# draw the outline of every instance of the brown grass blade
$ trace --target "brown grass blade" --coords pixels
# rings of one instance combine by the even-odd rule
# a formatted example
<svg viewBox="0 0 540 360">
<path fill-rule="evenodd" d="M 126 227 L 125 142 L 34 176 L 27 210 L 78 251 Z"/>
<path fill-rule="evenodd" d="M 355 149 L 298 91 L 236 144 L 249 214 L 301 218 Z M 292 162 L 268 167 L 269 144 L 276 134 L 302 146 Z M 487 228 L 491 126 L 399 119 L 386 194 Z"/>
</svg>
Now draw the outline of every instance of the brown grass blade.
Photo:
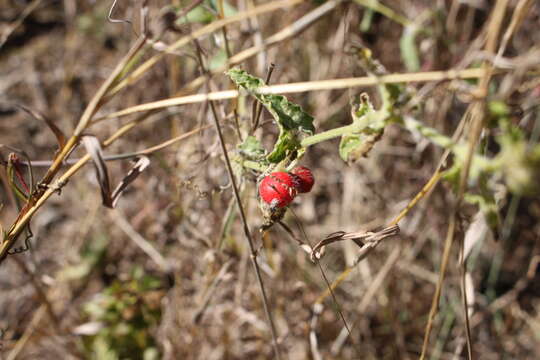
<svg viewBox="0 0 540 360">
<path fill-rule="evenodd" d="M 315 81 L 273 85 L 260 88 L 259 91 L 263 94 L 278 94 L 297 93 L 321 90 L 328 90 L 345 89 L 355 87 L 360 87 L 375 86 L 380 84 L 439 81 L 461 79 L 473 79 L 483 77 L 485 72 L 483 69 L 472 68 L 474 69 L 440 71 L 398 74 L 393 74 L 376 77 L 372 76 Z M 126 116 L 131 114 L 170 107 L 216 100 L 232 99 L 237 97 L 242 93 L 236 90 L 226 90 L 202 94 L 198 94 L 171 98 L 147 103 L 134 106 L 97 118 L 94 122 Z"/>
<path fill-rule="evenodd" d="M 30 115 L 37 120 L 45 122 L 56 137 L 60 151 L 62 150 L 66 142 L 66 138 L 63 132 L 56 125 L 53 121 L 44 115 L 37 111 L 31 109 L 23 105 L 17 104 L 16 106 Z"/>
<path fill-rule="evenodd" d="M 322 248 L 332 243 L 340 241 L 349 240 L 355 241 L 361 248 L 362 255 L 365 255 L 364 247 L 367 248 L 373 248 L 377 246 L 379 242 L 388 237 L 398 235 L 400 230 L 398 225 L 395 224 L 376 232 L 367 232 L 363 231 L 346 233 L 348 232 L 338 231 L 330 234 L 324 239 L 320 241 L 313 248 L 311 256 L 313 261 L 320 258 Z"/>
<path fill-rule="evenodd" d="M 95 136 L 91 136 L 87 135 L 82 137 L 82 142 L 86 149 L 88 153 L 92 159 L 95 166 L 97 179 L 100 187 L 102 198 L 103 205 L 110 208 L 114 207 L 111 195 L 110 184 L 107 168 L 104 158 L 103 152 L 99 140 Z"/>
<path fill-rule="evenodd" d="M 113 209 L 116 205 L 121 195 L 128 185 L 132 183 L 150 164 L 150 159 L 145 156 L 141 156 L 127 174 L 118 185 L 113 192 L 111 196 L 112 205 Z"/>
</svg>

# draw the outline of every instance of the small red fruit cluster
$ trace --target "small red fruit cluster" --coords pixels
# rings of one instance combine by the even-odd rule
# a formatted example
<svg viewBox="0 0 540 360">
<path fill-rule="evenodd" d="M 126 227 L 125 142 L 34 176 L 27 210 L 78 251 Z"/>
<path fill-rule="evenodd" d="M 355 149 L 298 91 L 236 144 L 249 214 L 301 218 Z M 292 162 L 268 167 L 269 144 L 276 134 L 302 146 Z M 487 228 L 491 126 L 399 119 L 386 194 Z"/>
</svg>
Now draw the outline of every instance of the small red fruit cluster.
<svg viewBox="0 0 540 360">
<path fill-rule="evenodd" d="M 274 172 L 264 177 L 259 186 L 259 193 L 263 201 L 268 204 L 273 208 L 281 208 L 290 204 L 298 193 L 306 193 L 312 190 L 314 179 L 312 171 L 305 167 L 301 166 L 294 169 L 291 173 L 285 172 Z"/>
</svg>

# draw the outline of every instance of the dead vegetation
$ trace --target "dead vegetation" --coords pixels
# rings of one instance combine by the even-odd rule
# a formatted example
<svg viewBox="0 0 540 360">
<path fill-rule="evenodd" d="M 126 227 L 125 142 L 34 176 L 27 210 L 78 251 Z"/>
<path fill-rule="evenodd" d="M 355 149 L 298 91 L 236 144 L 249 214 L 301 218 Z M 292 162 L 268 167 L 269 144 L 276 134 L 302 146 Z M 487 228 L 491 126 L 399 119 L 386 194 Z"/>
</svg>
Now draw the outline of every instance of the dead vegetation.
<svg viewBox="0 0 540 360">
<path fill-rule="evenodd" d="M 538 276 L 540 209 L 538 177 L 540 173 L 540 6 L 532 0 L 462 1 L 181 1 L 93 3 L 7 0 L 1 2 L 0 53 L 0 221 L 3 236 L 0 243 L 0 352 L 2 358 L 197 359 L 287 358 L 292 359 L 463 359 L 534 359 L 539 351 L 540 329 Z M 253 134 L 269 152 L 281 133 L 273 120 L 271 98 L 259 94 L 283 94 L 314 118 L 315 135 L 305 135 L 283 161 L 298 161 L 312 169 L 316 180 L 312 191 L 295 200 L 280 225 L 259 233 L 264 220 L 258 206 L 256 181 L 272 164 L 254 154 L 260 148 L 246 140 Z M 251 91 L 224 72 L 236 65 L 271 85 Z"/>
</svg>

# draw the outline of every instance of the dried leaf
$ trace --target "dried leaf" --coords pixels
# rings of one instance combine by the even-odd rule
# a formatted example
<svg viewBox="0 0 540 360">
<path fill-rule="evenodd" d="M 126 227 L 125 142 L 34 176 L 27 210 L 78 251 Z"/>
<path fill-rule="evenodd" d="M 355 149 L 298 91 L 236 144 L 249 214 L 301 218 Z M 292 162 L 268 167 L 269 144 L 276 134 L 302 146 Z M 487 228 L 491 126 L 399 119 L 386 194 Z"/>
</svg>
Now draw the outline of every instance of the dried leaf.
<svg viewBox="0 0 540 360">
<path fill-rule="evenodd" d="M 24 179 L 20 165 L 20 161 L 15 153 L 10 153 L 8 157 L 8 161 L 6 169 L 8 183 L 14 193 L 23 201 L 27 201 L 29 194 L 29 189 Z M 17 184 L 17 180 L 21 184 L 22 188 Z"/>
<path fill-rule="evenodd" d="M 343 231 L 340 231 L 329 234 L 326 238 L 322 240 L 313 247 L 312 256 L 312 262 L 321 257 L 321 251 L 325 246 L 338 241 L 351 240 L 361 247 L 360 252 L 360 256 L 364 256 L 382 240 L 388 237 L 393 236 L 398 234 L 400 230 L 398 225 L 393 225 L 376 232 L 367 232 L 363 231 L 347 233 Z"/>
<path fill-rule="evenodd" d="M 15 194 L 22 200 L 26 202 L 33 192 L 34 186 L 34 179 L 31 161 L 27 154 L 23 151 L 6 145 L 0 145 L 0 146 L 5 147 L 15 152 L 9 154 L 6 168 L 8 182 Z M 26 164 L 21 161 L 17 155 L 17 153 L 21 154 L 26 160 Z M 28 176 L 29 174 L 28 183 L 25 179 L 26 170 L 28 170 Z M 23 166 L 27 166 L 24 169 Z"/>
<path fill-rule="evenodd" d="M 416 37 L 420 29 L 417 25 L 413 24 L 405 27 L 399 43 L 400 47 L 401 55 L 403 61 L 408 71 L 413 72 L 417 72 L 420 68 L 420 62 L 417 45 L 416 44 Z"/>
<path fill-rule="evenodd" d="M 120 196 L 130 183 L 131 183 L 147 168 L 150 163 L 149 157 L 144 156 L 140 156 L 134 165 L 127 174 L 121 181 L 111 194 L 110 183 L 107 169 L 104 158 L 103 152 L 98 139 L 94 136 L 84 136 L 82 139 L 85 147 L 92 159 L 96 167 L 96 171 L 101 191 L 103 203 L 106 207 L 113 208 L 115 207 Z"/>
<path fill-rule="evenodd" d="M 134 181 L 150 164 L 150 159 L 145 156 L 141 156 L 127 174 L 118 185 L 114 191 L 112 195 L 112 207 L 115 207 L 121 195 L 128 185 Z"/>
<path fill-rule="evenodd" d="M 464 288 L 467 298 L 467 310 L 469 317 L 472 316 L 474 310 L 475 298 L 474 283 L 471 275 L 470 272 L 466 272 L 465 277 L 465 290 Z"/>
<path fill-rule="evenodd" d="M 464 250 L 463 252 L 465 260 L 466 261 L 472 250 L 474 246 L 480 244 L 483 240 L 488 230 L 485 215 L 482 211 L 479 211 L 474 217 L 473 221 L 468 228 L 465 234 L 464 241 Z"/>
<path fill-rule="evenodd" d="M 95 166 L 97 178 L 99 183 L 102 196 L 103 205 L 110 208 L 113 208 L 113 204 L 111 196 L 110 183 L 107 169 L 102 149 L 99 140 L 94 136 L 87 135 L 82 137 L 82 141 L 88 153 L 91 157 Z"/>
<path fill-rule="evenodd" d="M 45 122 L 48 126 L 55 136 L 58 142 L 59 150 L 62 150 L 66 142 L 66 138 L 62 131 L 60 130 L 52 120 L 42 114 L 38 112 L 21 105 L 16 105 L 16 106 L 30 115 L 37 120 Z"/>
</svg>

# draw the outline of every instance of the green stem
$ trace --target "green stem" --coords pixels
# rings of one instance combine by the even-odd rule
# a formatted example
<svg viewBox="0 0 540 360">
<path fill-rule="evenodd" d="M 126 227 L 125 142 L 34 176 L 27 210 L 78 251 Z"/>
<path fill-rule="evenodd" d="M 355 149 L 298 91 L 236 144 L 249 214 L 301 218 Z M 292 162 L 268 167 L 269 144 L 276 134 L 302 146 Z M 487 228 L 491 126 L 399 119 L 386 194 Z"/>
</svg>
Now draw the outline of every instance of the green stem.
<svg viewBox="0 0 540 360">
<path fill-rule="evenodd" d="M 242 161 L 242 165 L 244 168 L 248 168 L 262 172 L 265 171 L 266 167 L 262 165 L 258 162 L 249 160 L 244 160 Z"/>
<path fill-rule="evenodd" d="M 357 123 L 333 129 L 317 134 L 304 138 L 301 142 L 301 147 L 307 147 L 333 138 L 340 137 L 346 134 L 357 132 L 359 131 L 359 127 Z"/>
</svg>

